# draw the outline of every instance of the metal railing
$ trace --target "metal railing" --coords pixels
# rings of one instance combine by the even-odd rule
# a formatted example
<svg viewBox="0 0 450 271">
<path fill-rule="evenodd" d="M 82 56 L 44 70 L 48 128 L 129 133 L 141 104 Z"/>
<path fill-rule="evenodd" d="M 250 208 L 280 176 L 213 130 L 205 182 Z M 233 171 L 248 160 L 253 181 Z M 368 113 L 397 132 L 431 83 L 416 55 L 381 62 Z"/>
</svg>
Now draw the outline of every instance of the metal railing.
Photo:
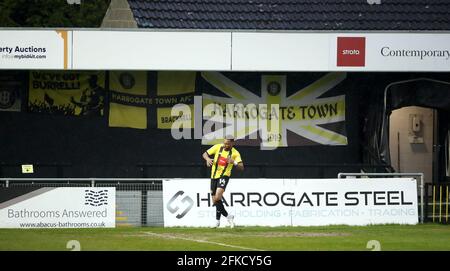
<svg viewBox="0 0 450 271">
<path fill-rule="evenodd" d="M 426 199 L 425 203 L 426 207 L 425 216 L 428 221 L 443 223 L 448 224 L 449 222 L 449 204 L 450 196 L 449 192 L 450 188 L 450 182 L 445 182 L 437 184 L 426 184 L 425 189 Z M 431 219 L 429 219 L 430 206 L 431 204 Z M 431 198 L 431 203 L 429 202 Z"/>
<path fill-rule="evenodd" d="M 163 211 L 163 202 L 162 183 L 166 178 L 0 178 L 0 187 L 24 187 L 28 186 L 39 187 L 116 187 L 116 226 L 164 226 Z M 339 173 L 337 178 L 342 178 L 348 176 L 408 177 L 413 177 L 420 178 L 421 198 L 421 208 L 420 221 L 424 223 L 423 210 L 423 174 L 419 173 L 406 173 L 408 174 L 398 173 L 393 174 L 387 173 Z"/>
<path fill-rule="evenodd" d="M 424 174 L 422 173 L 339 173 L 337 177 L 340 179 L 348 177 L 414 177 L 416 180 L 418 176 L 419 177 L 420 201 L 420 222 L 424 224 Z"/>
<path fill-rule="evenodd" d="M 259 178 L 279 178 L 283 177 L 290 178 L 301 178 L 306 177 L 311 178 L 327 178 L 335 176 L 336 173 L 343 170 L 352 171 L 362 170 L 366 171 L 385 172 L 387 167 L 385 164 L 345 163 L 313 163 L 309 164 L 303 163 L 293 164 L 256 163 L 246 163 L 245 168 L 254 170 L 253 174 Z M 138 178 L 161 178 L 161 171 L 157 171 L 156 176 L 152 176 L 154 169 L 160 168 L 169 169 L 165 172 L 177 172 L 170 169 L 185 168 L 195 169 L 195 173 L 191 171 L 189 176 L 194 178 L 208 177 L 210 169 L 206 167 L 204 163 L 184 163 L 183 165 L 171 163 L 141 163 L 134 166 L 130 166 L 138 169 L 136 173 Z M 70 163 L 37 163 L 29 162 L 35 166 L 37 172 L 41 168 L 50 169 L 49 176 L 74 180 L 82 178 L 71 178 L 70 174 L 67 170 L 74 166 Z M 10 177 L 12 167 L 17 174 L 16 177 L 36 178 L 35 174 L 24 175 L 20 173 L 21 164 L 0 162 L 0 176 Z M 273 169 L 281 171 L 283 169 L 299 169 L 303 170 L 294 172 L 290 176 L 274 176 Z M 236 173 L 235 178 L 246 177 L 245 174 Z M 301 176 L 305 169 L 309 170 L 308 176 Z M 176 178 L 179 176 L 171 176 L 163 176 L 163 178 Z M 128 177 L 133 178 L 134 176 Z"/>
</svg>

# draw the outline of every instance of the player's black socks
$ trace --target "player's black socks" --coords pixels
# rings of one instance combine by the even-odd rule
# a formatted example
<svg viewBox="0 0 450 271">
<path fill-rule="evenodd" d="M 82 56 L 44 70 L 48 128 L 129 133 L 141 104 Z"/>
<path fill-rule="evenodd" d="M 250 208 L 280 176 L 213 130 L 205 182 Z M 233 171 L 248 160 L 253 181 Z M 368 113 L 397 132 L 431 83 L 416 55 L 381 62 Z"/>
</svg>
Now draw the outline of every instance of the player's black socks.
<svg viewBox="0 0 450 271">
<path fill-rule="evenodd" d="M 216 210 L 226 217 L 228 216 L 228 215 L 227 211 L 226 211 L 222 201 L 221 199 L 220 201 L 216 203 Z M 216 219 L 217 217 L 217 212 L 216 214 Z M 220 214 L 219 217 L 218 219 L 220 219 Z"/>
<path fill-rule="evenodd" d="M 221 211 L 219 209 L 218 205 L 216 205 L 216 220 L 220 220 L 221 215 Z"/>
</svg>

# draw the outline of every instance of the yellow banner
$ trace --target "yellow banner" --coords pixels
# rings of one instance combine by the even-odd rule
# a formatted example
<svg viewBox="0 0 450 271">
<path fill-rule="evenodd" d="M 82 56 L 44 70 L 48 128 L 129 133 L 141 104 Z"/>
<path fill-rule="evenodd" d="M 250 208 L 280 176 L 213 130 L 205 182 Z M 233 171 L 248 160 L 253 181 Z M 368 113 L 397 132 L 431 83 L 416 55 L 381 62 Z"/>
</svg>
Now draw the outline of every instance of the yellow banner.
<svg viewBox="0 0 450 271">
<path fill-rule="evenodd" d="M 172 125 L 177 119 L 182 118 L 183 121 L 189 122 L 185 127 L 194 127 L 194 120 L 193 115 L 194 109 L 193 105 L 194 99 L 196 72 L 184 72 L 162 71 L 158 72 L 157 97 L 155 101 L 158 108 L 157 111 L 157 129 L 171 129 Z M 191 109 L 191 114 L 183 116 L 171 116 L 171 110 L 174 105 L 180 103 L 187 104 Z"/>
<path fill-rule="evenodd" d="M 208 145 L 220 143 L 226 135 L 231 134 L 243 144 L 254 145 L 259 144 L 263 147 L 277 147 L 300 146 L 308 144 L 337 145 L 347 145 L 348 143 L 345 131 L 345 117 L 346 111 L 345 96 L 341 91 L 341 95 L 326 96 L 327 92 L 332 90 L 346 78 L 346 73 L 328 73 L 304 86 L 288 96 L 287 87 L 288 75 L 260 75 L 261 85 L 260 93 L 247 89 L 242 85 L 219 72 L 202 72 L 201 75 L 211 86 L 226 95 L 220 96 L 203 92 L 203 118 L 207 120 L 205 124 L 209 129 L 213 122 L 220 124 L 204 134 L 201 144 Z"/>
<path fill-rule="evenodd" d="M 110 97 L 109 122 L 109 127 L 124 127 L 140 129 L 147 129 L 147 104 L 148 100 L 147 93 L 147 72 L 143 71 L 127 72 L 129 71 L 114 71 L 110 73 L 110 88 L 111 92 Z"/>
<path fill-rule="evenodd" d="M 31 112 L 46 113 L 68 115 L 78 115 L 99 116 L 103 115 L 105 92 L 105 72 L 51 71 L 30 71 L 28 109 Z"/>
</svg>

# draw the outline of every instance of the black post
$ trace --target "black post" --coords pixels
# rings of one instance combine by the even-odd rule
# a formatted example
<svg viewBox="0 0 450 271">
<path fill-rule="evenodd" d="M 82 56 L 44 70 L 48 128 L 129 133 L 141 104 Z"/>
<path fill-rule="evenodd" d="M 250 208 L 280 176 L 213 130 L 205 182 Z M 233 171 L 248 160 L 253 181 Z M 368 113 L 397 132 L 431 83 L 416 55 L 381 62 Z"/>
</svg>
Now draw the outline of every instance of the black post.
<svg viewBox="0 0 450 271">
<path fill-rule="evenodd" d="M 147 178 L 147 167 L 144 165 L 143 164 L 140 168 L 142 174 L 142 178 Z"/>
<path fill-rule="evenodd" d="M 424 210 L 424 222 L 428 222 L 429 221 L 428 218 L 428 207 L 429 202 L 428 189 L 429 185 L 427 184 L 425 184 L 425 201 L 424 205 L 425 203 Z"/>
<path fill-rule="evenodd" d="M 259 165 L 259 170 L 262 178 L 267 178 L 266 167 L 265 165 Z"/>
<path fill-rule="evenodd" d="M 58 178 L 62 178 L 64 177 L 63 174 L 64 176 L 63 170 L 64 172 L 63 167 L 65 166 L 61 165 L 57 165 L 57 176 Z"/>
<path fill-rule="evenodd" d="M 141 191 L 141 213 L 142 211 L 141 218 L 141 226 L 147 226 L 147 188 L 143 187 Z"/>
<path fill-rule="evenodd" d="M 319 173 L 318 171 L 318 176 L 319 174 L 320 178 L 324 178 L 325 172 L 324 168 L 326 167 L 322 166 L 319 166 L 318 169 Z"/>
<path fill-rule="evenodd" d="M 448 191 L 450 185 L 447 183 L 445 186 L 445 191 L 443 191 L 445 195 L 445 220 L 444 224 L 448 224 L 448 200 L 449 200 L 447 191 Z"/>
<path fill-rule="evenodd" d="M 208 178 L 211 176 L 209 175 L 210 173 L 208 170 L 209 168 L 205 166 L 204 167 L 200 167 L 201 173 L 200 173 L 202 177 L 205 177 L 205 175 L 207 179 Z"/>
</svg>

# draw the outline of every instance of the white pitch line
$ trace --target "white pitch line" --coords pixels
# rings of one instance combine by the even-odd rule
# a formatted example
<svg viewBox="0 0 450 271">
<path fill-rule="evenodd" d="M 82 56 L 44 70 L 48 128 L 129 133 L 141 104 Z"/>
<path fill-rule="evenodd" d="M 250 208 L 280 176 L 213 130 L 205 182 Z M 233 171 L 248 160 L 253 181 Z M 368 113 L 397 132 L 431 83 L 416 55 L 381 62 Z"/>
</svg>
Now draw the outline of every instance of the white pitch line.
<svg viewBox="0 0 450 271">
<path fill-rule="evenodd" d="M 160 234 L 151 232 L 142 232 L 145 234 L 154 236 L 162 238 L 177 239 L 188 241 L 190 241 L 200 243 L 205 243 L 218 245 L 226 247 L 236 248 L 240 249 L 258 251 L 264 251 L 264 250 L 253 248 L 239 246 L 231 245 L 223 243 L 216 242 L 190 238 L 178 237 L 164 234 Z"/>
</svg>

